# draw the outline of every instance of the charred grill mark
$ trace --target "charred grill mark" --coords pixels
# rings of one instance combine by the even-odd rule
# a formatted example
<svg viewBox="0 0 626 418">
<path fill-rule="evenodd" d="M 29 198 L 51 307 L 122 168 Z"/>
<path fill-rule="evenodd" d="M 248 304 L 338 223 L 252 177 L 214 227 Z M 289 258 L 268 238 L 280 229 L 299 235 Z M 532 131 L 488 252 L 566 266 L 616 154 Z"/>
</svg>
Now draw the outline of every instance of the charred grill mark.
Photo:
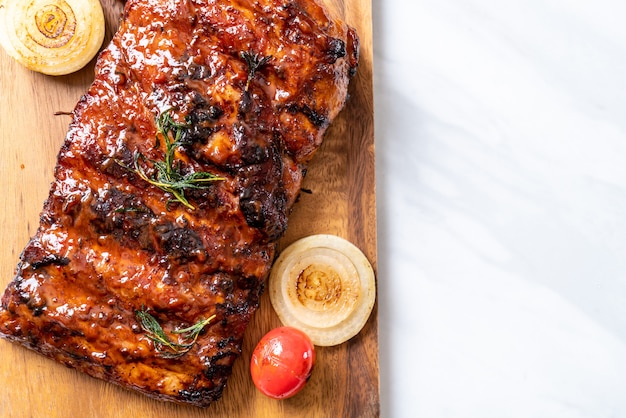
<svg viewBox="0 0 626 418">
<path fill-rule="evenodd" d="M 217 106 L 211 105 L 203 99 L 201 101 L 197 102 L 187 116 L 188 129 L 183 130 L 183 135 L 180 141 L 184 145 L 188 145 L 198 143 L 204 145 L 208 142 L 208 137 L 214 133 L 217 129 L 215 125 L 216 121 L 222 116 L 223 110 Z"/>
<path fill-rule="evenodd" d="M 87 356 L 83 354 L 80 354 L 76 352 L 68 350 L 66 350 L 67 355 L 73 360 L 79 362 L 90 363 L 91 359 Z"/>
<path fill-rule="evenodd" d="M 213 192 L 215 185 L 209 185 L 208 187 L 201 189 L 189 189 L 185 195 L 196 203 L 197 207 L 205 209 L 208 208 L 219 208 L 223 203 L 223 202 L 218 194 Z"/>
<path fill-rule="evenodd" d="M 213 381 L 225 379 L 229 377 L 232 371 L 232 364 L 238 356 L 238 353 L 230 352 L 218 352 L 217 354 L 205 359 L 205 368 L 203 373 L 206 378 Z"/>
<path fill-rule="evenodd" d="M 202 240 L 198 233 L 189 228 L 184 228 L 178 227 L 173 224 L 161 224 L 154 228 L 155 238 L 160 245 L 163 253 L 167 254 L 168 258 L 176 259 L 182 262 L 195 258 L 201 253 L 206 253 Z"/>
<path fill-rule="evenodd" d="M 90 208 L 92 218 L 89 226 L 99 235 L 107 235 L 111 236 L 125 246 L 132 248 L 138 247 L 145 250 L 154 250 L 151 227 L 155 215 L 133 195 L 126 194 L 114 188 L 96 195 Z"/>
<path fill-rule="evenodd" d="M 211 70 L 209 67 L 202 65 L 192 64 L 189 68 L 189 78 L 193 80 L 199 80 L 203 79 L 208 78 L 212 75 Z"/>
<path fill-rule="evenodd" d="M 287 226 L 286 213 L 286 199 L 284 195 L 274 194 L 259 186 L 255 184 L 243 189 L 240 195 L 240 208 L 248 225 L 263 231 L 268 241 L 276 240 L 283 234 Z"/>
<path fill-rule="evenodd" d="M 130 182 L 135 182 L 135 177 L 134 173 L 126 168 L 132 166 L 133 162 L 133 153 L 128 147 L 124 146 L 116 150 L 116 155 L 111 158 L 104 159 L 99 169 L 102 173 L 112 177 L 113 178 L 122 178 L 127 177 Z M 132 135 L 136 128 L 127 130 L 126 135 Z"/>
<path fill-rule="evenodd" d="M 209 78 L 212 76 L 212 72 L 209 66 L 193 63 L 191 63 L 183 67 L 179 67 L 176 76 L 174 77 L 176 80 L 184 82 L 186 80 L 201 80 Z M 181 61 L 186 59 L 190 57 L 182 56 Z"/>
<path fill-rule="evenodd" d="M 47 306 L 45 301 L 36 291 L 32 286 L 25 283 L 23 276 L 17 276 L 11 285 L 15 293 L 19 298 L 20 303 L 24 304 L 32 313 L 34 317 L 40 316 L 45 311 Z M 3 307 L 6 309 L 3 302 Z"/>
<path fill-rule="evenodd" d="M 42 333 L 49 335 L 53 339 L 58 341 L 62 341 L 69 337 L 84 337 L 84 333 L 80 330 L 68 328 L 57 321 L 51 320 L 52 321 L 45 322 L 42 326 Z"/>
<path fill-rule="evenodd" d="M 221 326 L 225 328 L 229 328 L 229 323 L 235 318 L 239 317 L 242 315 L 246 316 L 258 308 L 258 294 L 257 297 L 252 299 L 248 298 L 235 304 L 235 303 L 228 301 L 221 304 L 216 304 L 216 310 L 218 318 L 222 318 L 220 322 Z"/>
<path fill-rule="evenodd" d="M 197 257 L 202 253 L 206 253 L 202 240 L 198 233 L 189 228 L 180 227 L 173 223 L 154 223 L 155 215 L 146 207 L 132 197 L 123 195 L 118 190 L 109 194 L 96 198 L 95 204 L 91 206 L 93 218 L 90 223 L 96 234 L 111 236 L 123 246 L 129 248 L 138 248 L 149 251 L 157 251 L 165 255 L 170 259 L 182 262 Z"/>
<path fill-rule="evenodd" d="M 234 131 L 235 142 L 239 151 L 239 158 L 241 162 L 241 165 L 251 165 L 260 164 L 269 160 L 271 151 L 268 149 L 266 137 L 258 132 L 257 136 L 253 136 L 252 132 L 243 124 L 239 124 Z"/>
<path fill-rule="evenodd" d="M 37 305 L 34 304 L 29 301 L 30 302 L 26 303 L 27 308 L 31 310 L 33 314 L 34 317 L 38 317 L 44 313 L 47 307 L 45 304 Z"/>
<path fill-rule="evenodd" d="M 180 390 L 178 393 L 181 400 L 194 404 L 201 406 L 208 406 L 212 402 L 219 399 L 221 397 L 223 390 L 223 386 L 216 386 L 212 388 L 205 388 Z"/>
<path fill-rule="evenodd" d="M 347 53 L 346 49 L 346 45 L 344 41 L 340 39 L 330 37 L 332 38 L 328 38 L 328 41 L 326 53 L 327 59 L 326 64 L 333 64 L 339 59 L 345 57 Z"/>
<path fill-rule="evenodd" d="M 231 276 L 223 272 L 216 272 L 215 274 L 208 276 L 203 277 L 201 280 L 206 287 L 214 294 L 218 295 L 228 295 L 232 294 L 235 288 L 235 284 Z"/>
<path fill-rule="evenodd" d="M 269 157 L 267 148 L 264 147 L 257 143 L 251 142 L 247 142 L 246 146 L 242 149 L 241 156 L 242 159 L 245 164 L 259 164 L 267 160 Z"/>
<path fill-rule="evenodd" d="M 242 276 L 237 280 L 237 284 L 240 289 L 252 290 L 258 287 L 259 283 L 259 278 L 255 277 L 246 277 Z"/>
<path fill-rule="evenodd" d="M 240 122 L 233 126 L 231 134 L 232 145 L 232 149 L 227 159 L 215 165 L 220 169 L 234 177 L 246 170 L 246 166 L 251 166 L 265 163 L 272 158 L 271 153 L 273 152 L 269 149 L 271 133 L 256 126 L 254 131 L 250 130 L 248 123 Z M 207 161 L 206 164 L 214 164 L 212 161 Z M 199 157 L 199 161 L 205 161 L 203 158 Z"/>
<path fill-rule="evenodd" d="M 69 264 L 70 260 L 69 258 L 54 254 L 46 256 L 39 260 L 35 261 L 30 261 L 31 266 L 33 269 L 37 269 L 51 265 L 61 266 L 65 266 Z"/>
<path fill-rule="evenodd" d="M 318 128 L 323 128 L 328 126 L 330 122 L 327 116 L 316 111 L 306 104 L 297 104 L 293 103 L 286 106 L 287 111 L 293 114 L 301 113 L 307 117 L 312 124 Z"/>
<path fill-rule="evenodd" d="M 218 340 L 217 347 L 219 350 L 223 350 L 226 347 L 234 342 L 235 342 L 235 338 L 233 336 L 229 336 L 229 337 L 223 339 L 219 341 Z"/>
<path fill-rule="evenodd" d="M 286 192 L 281 180 L 283 169 L 283 163 L 278 146 L 274 141 L 271 146 L 265 148 L 269 158 L 260 164 L 249 165 L 240 169 L 240 178 L 244 179 L 239 196 L 239 203 L 240 209 L 248 225 L 261 231 L 266 237 L 266 241 L 273 241 L 283 235 L 287 227 L 287 201 Z"/>
</svg>

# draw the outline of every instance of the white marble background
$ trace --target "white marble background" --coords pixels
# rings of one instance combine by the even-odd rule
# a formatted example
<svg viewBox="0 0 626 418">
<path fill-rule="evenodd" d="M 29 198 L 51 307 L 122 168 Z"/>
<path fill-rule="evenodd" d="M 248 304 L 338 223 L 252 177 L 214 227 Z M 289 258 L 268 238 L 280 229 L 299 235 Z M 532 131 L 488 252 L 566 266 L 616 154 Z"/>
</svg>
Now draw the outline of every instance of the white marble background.
<svg viewBox="0 0 626 418">
<path fill-rule="evenodd" d="M 374 0 L 375 92 L 379 242 L 379 297 L 382 410 L 385 417 L 626 417 L 626 0 Z"/>
</svg>

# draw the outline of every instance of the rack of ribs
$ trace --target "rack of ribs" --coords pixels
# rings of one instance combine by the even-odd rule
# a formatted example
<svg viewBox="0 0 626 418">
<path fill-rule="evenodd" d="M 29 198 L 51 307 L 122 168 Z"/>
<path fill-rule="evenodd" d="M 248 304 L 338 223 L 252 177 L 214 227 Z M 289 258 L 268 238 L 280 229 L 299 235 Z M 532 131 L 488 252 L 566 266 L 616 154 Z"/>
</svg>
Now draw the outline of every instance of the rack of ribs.
<svg viewBox="0 0 626 418">
<path fill-rule="evenodd" d="M 320 145 L 325 131 L 346 102 L 348 83 L 357 69 L 358 43 L 356 32 L 312 0 L 127 0 L 118 32 L 96 60 L 95 80 L 74 109 L 67 135 L 58 156 L 53 182 L 40 217 L 39 228 L 23 250 L 14 276 L 1 299 L 0 335 L 87 374 L 160 399 L 205 407 L 220 397 L 242 346 L 243 333 L 255 311 L 289 215 L 299 193 L 306 166 Z"/>
</svg>

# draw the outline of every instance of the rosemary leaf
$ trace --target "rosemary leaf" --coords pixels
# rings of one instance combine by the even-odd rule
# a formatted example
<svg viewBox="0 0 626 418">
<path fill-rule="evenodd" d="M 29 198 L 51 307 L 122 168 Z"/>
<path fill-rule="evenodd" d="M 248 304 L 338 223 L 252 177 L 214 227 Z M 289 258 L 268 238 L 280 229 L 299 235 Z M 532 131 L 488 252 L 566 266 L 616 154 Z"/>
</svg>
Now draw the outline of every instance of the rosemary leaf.
<svg viewBox="0 0 626 418">
<path fill-rule="evenodd" d="M 255 76 L 256 72 L 265 65 L 271 60 L 272 56 L 263 56 L 259 54 L 254 53 L 250 51 L 240 51 L 240 56 L 246 63 L 248 67 L 248 73 L 245 88 L 246 93 L 249 88 L 250 83 Z"/>
<path fill-rule="evenodd" d="M 172 331 L 172 333 L 179 334 L 186 334 L 186 338 L 195 340 L 199 334 L 204 328 L 207 325 L 217 316 L 215 314 L 205 319 L 200 321 L 193 325 L 189 327 Z"/>
<path fill-rule="evenodd" d="M 174 358 L 182 356 L 190 350 L 195 343 L 199 335 L 202 331 L 217 315 L 213 315 L 191 326 L 181 329 L 171 331 L 171 333 L 181 336 L 177 342 L 172 341 L 155 318 L 142 306 L 142 310 L 135 310 L 135 315 L 140 325 L 145 332 L 147 337 L 154 342 L 155 349 L 160 356 L 166 358 Z"/>
<path fill-rule="evenodd" d="M 147 337 L 153 341 L 158 350 L 162 350 L 161 346 L 164 346 L 175 352 L 179 352 L 181 348 L 187 348 L 186 346 L 171 341 L 155 318 L 144 309 L 135 311 L 135 315 L 143 330 L 147 333 Z"/>
<path fill-rule="evenodd" d="M 161 148 L 161 137 L 166 145 L 162 161 L 149 160 L 142 154 L 137 151 L 134 155 L 133 167 L 129 169 L 135 173 L 143 180 L 156 187 L 172 195 L 174 199 L 168 201 L 168 207 L 170 202 L 178 202 L 192 210 L 196 209 L 188 200 L 185 195 L 185 190 L 207 188 L 211 182 L 224 180 L 226 179 L 209 172 L 184 172 L 181 160 L 176 160 L 176 150 L 180 145 L 184 130 L 188 128 L 187 124 L 175 122 L 172 117 L 171 111 L 167 111 L 160 114 L 156 119 L 157 133 L 155 143 L 155 148 Z M 154 172 L 152 176 L 148 175 L 140 163 L 150 163 Z M 129 168 L 122 164 L 123 167 Z"/>
</svg>

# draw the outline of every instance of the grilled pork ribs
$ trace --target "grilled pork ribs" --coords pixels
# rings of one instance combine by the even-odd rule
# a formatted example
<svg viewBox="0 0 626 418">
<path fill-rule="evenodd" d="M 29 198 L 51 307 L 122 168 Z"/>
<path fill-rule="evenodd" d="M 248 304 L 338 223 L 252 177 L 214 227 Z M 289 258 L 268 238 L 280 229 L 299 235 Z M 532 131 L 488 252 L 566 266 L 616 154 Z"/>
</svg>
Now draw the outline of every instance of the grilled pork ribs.
<svg viewBox="0 0 626 418">
<path fill-rule="evenodd" d="M 357 68 L 358 40 L 356 33 L 313 0 L 127 0 L 119 30 L 97 59 L 95 81 L 77 105 L 55 168 L 55 177 L 41 215 L 39 228 L 22 252 L 15 276 L 3 295 L 0 311 L 0 335 L 85 373 L 162 400 L 205 406 L 220 398 L 235 359 L 240 355 L 244 331 L 255 310 L 276 251 L 276 242 L 287 228 L 287 217 L 298 195 L 305 169 L 321 142 L 325 130 L 344 105 L 349 81 Z"/>
</svg>

